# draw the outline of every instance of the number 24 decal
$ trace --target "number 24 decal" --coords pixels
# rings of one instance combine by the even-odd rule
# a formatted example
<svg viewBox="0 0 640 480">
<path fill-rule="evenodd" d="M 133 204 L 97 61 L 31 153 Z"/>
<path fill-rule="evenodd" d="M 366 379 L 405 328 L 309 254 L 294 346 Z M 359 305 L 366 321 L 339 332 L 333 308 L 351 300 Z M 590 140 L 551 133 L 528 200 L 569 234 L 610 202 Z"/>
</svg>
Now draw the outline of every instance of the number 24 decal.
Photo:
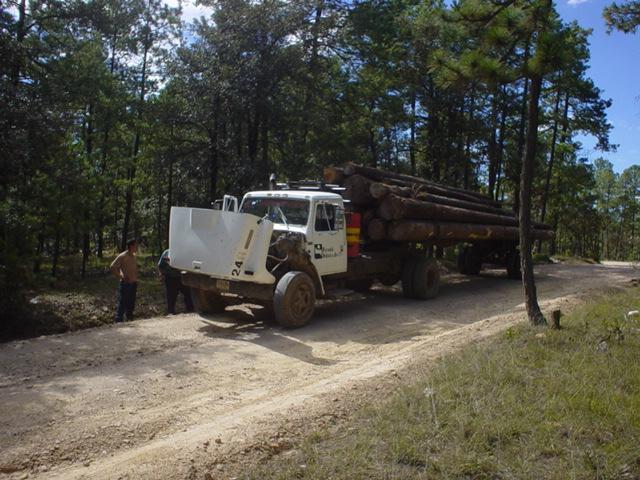
<svg viewBox="0 0 640 480">
<path fill-rule="evenodd" d="M 244 263 L 240 261 L 236 261 L 235 264 L 235 265 L 237 268 L 232 269 L 232 273 L 231 271 L 232 276 L 239 276 L 240 274 L 240 270 L 243 264 Z"/>
</svg>

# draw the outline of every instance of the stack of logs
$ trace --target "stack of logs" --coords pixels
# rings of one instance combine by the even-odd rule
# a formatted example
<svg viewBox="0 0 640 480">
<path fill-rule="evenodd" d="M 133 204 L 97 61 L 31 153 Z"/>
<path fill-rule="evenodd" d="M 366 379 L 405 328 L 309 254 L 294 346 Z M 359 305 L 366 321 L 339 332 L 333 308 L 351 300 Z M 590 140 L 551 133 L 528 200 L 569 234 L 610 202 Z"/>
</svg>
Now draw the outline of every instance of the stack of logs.
<svg viewBox="0 0 640 480">
<path fill-rule="evenodd" d="M 362 213 L 362 233 L 372 241 L 422 242 L 446 246 L 463 241 L 494 240 L 518 240 L 518 219 L 512 211 L 502 208 L 500 203 L 481 193 L 443 185 L 420 178 L 349 163 L 345 167 L 326 167 L 324 173 L 324 183 L 344 187 L 343 197 L 351 202 L 351 210 Z M 533 223 L 532 232 L 534 239 L 548 240 L 553 238 L 554 232 L 548 224 Z"/>
</svg>

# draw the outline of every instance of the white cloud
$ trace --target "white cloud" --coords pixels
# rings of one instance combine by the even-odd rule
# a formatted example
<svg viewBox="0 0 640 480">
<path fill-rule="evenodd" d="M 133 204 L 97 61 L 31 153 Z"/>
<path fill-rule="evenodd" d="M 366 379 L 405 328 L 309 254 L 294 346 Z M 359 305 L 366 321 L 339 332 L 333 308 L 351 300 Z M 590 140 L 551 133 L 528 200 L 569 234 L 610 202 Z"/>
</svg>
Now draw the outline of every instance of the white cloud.
<svg viewBox="0 0 640 480">
<path fill-rule="evenodd" d="M 567 1 L 568 5 L 575 6 L 582 4 L 587 2 L 589 0 L 569 0 Z"/>
<path fill-rule="evenodd" d="M 211 14 L 212 10 L 211 8 L 202 6 L 196 6 L 194 0 L 182 0 L 182 19 L 188 23 L 197 18 L 203 16 L 207 17 Z M 180 0 L 165 0 L 166 4 L 172 7 L 178 6 Z"/>
</svg>

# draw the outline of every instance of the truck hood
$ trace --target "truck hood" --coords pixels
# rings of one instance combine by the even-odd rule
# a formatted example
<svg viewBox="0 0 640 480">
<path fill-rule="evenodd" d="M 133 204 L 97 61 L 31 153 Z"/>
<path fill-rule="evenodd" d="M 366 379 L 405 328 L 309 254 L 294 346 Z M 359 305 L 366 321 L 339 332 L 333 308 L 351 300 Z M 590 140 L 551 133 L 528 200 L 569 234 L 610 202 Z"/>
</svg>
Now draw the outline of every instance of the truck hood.
<svg viewBox="0 0 640 480">
<path fill-rule="evenodd" d="M 275 277 L 266 270 L 266 260 L 274 224 L 270 221 L 251 214 L 205 209 L 182 207 L 171 207 L 169 245 L 171 266 L 182 271 L 204 274 L 214 278 L 247 281 L 264 284 L 275 283 Z"/>
</svg>

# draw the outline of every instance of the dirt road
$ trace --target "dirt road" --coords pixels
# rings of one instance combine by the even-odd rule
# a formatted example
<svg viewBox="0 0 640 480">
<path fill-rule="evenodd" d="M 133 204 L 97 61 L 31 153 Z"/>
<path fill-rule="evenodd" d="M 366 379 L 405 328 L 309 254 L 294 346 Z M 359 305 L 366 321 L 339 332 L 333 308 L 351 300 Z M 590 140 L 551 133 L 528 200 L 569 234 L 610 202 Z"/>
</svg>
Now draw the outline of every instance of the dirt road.
<svg viewBox="0 0 640 480">
<path fill-rule="evenodd" d="M 369 390 L 382 379 L 419 356 L 435 357 L 473 339 L 489 335 L 523 318 L 521 284 L 504 279 L 502 272 L 490 272 L 480 277 L 447 276 L 438 299 L 426 302 L 405 300 L 397 289 L 385 289 L 352 300 L 320 306 L 311 325 L 289 332 L 262 320 L 260 311 L 238 309 L 207 318 L 194 314 L 149 319 L 121 325 L 0 345 L 0 478 L 202 478 L 213 467 L 214 478 L 226 476 L 220 459 L 223 452 L 245 448 L 260 434 L 287 431 L 287 423 L 331 412 L 341 399 Z M 577 298 L 640 277 L 640 272 L 624 264 L 599 265 L 552 265 L 537 267 L 539 295 L 544 309 L 558 305 L 569 306 Z M 277 440 L 274 449 L 288 448 Z"/>
</svg>

